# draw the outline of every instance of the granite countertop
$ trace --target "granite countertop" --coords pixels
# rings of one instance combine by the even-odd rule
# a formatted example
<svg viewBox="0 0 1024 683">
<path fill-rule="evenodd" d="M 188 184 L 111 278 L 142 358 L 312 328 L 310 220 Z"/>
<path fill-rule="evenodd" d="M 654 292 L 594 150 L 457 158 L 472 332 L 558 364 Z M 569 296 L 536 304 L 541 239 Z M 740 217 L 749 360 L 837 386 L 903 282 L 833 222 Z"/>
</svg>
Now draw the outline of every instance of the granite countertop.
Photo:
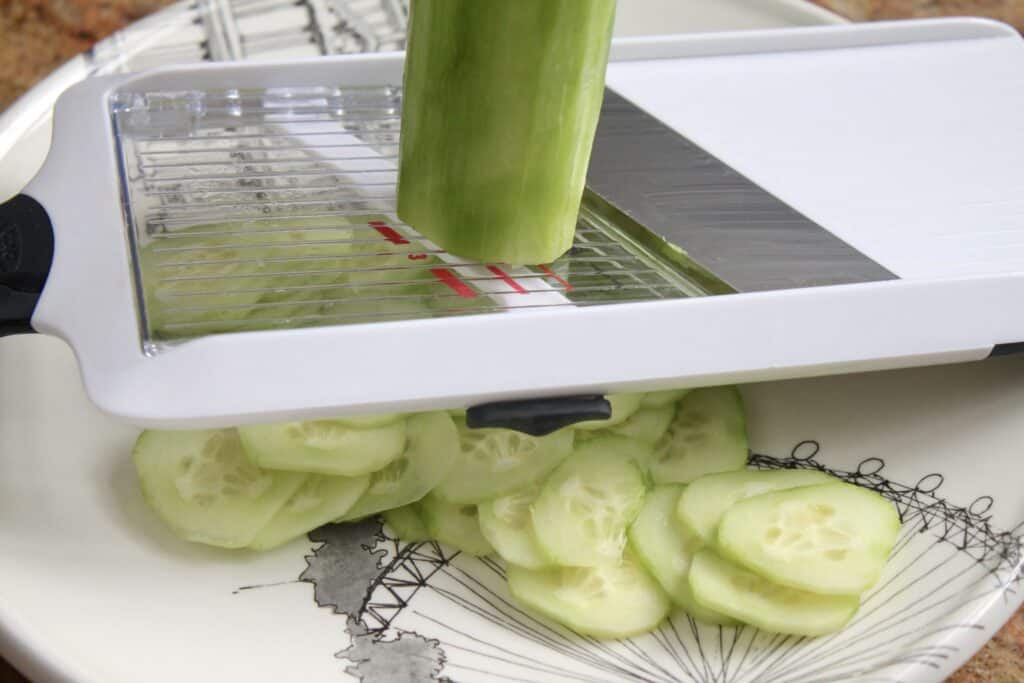
<svg viewBox="0 0 1024 683">
<path fill-rule="evenodd" d="M 0 0 L 0 110 L 6 108 L 13 100 L 56 67 L 119 28 L 171 2 L 171 0 Z M 1024 31 L 1024 0 L 812 0 L 855 21 L 958 15 L 986 16 L 1009 23 Z M 946 683 L 1024 683 L 1024 608 L 1021 609 L 995 637 Z M 0 658 L 0 683 L 26 683 L 28 682 Z"/>
</svg>

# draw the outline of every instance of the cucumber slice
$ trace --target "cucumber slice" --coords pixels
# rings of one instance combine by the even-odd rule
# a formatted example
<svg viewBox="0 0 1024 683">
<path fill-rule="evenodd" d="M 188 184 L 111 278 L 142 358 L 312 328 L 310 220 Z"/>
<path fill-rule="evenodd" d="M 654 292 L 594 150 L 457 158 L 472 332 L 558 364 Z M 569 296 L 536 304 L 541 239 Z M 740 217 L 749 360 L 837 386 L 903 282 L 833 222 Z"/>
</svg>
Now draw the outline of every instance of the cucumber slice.
<svg viewBox="0 0 1024 683">
<path fill-rule="evenodd" d="M 144 496 L 150 507 L 184 540 L 231 548 L 247 546 L 300 486 L 305 478 L 303 474 L 262 470 L 249 462 L 244 454 L 236 430 L 171 431 L 144 431 L 134 446 L 133 458 Z"/>
<path fill-rule="evenodd" d="M 718 526 L 722 516 L 734 504 L 741 500 L 767 492 L 838 481 L 826 473 L 813 470 L 787 470 L 757 471 L 743 470 L 707 475 L 699 478 L 687 486 L 680 498 L 676 513 L 679 520 L 686 529 L 697 536 L 705 544 L 715 544 Z"/>
<path fill-rule="evenodd" d="M 267 468 L 346 476 L 356 476 L 382 469 L 399 456 L 405 447 L 406 429 L 404 420 L 372 428 L 355 428 L 337 420 L 318 420 L 314 421 L 242 426 L 239 431 L 246 452 L 255 465 Z"/>
<path fill-rule="evenodd" d="M 686 389 L 674 389 L 645 393 L 640 403 L 642 407 L 658 407 L 671 404 L 676 404 L 692 390 L 688 388 Z"/>
<path fill-rule="evenodd" d="M 571 247 L 594 135 L 602 101 L 605 69 L 615 10 L 615 0 L 553 3 L 549 0 L 519 0 L 493 3 L 476 0 L 415 0 L 409 19 L 400 155 L 398 213 L 401 219 L 452 254 L 477 261 L 534 264 L 551 262 Z"/>
<path fill-rule="evenodd" d="M 434 491 L 436 495 L 451 502 L 466 503 L 477 503 L 509 493 L 545 476 L 569 455 L 573 446 L 573 431 L 566 428 L 540 438 L 509 429 L 469 429 L 461 420 L 457 420 L 461 449 L 449 475 Z"/>
<path fill-rule="evenodd" d="M 318 475 L 310 475 L 302 485 L 251 542 L 248 547 L 258 550 L 269 550 L 307 533 L 345 514 L 361 496 L 369 484 L 370 476 L 345 477 Z"/>
<path fill-rule="evenodd" d="M 859 607 L 859 599 L 854 596 L 821 595 L 778 585 L 719 557 L 712 551 L 706 549 L 699 552 L 692 562 L 689 578 L 694 595 L 698 602 L 706 607 L 731 616 L 765 631 L 813 637 L 836 632 L 848 623 Z"/>
<path fill-rule="evenodd" d="M 333 420 L 345 426 L 364 429 L 371 428 L 380 427 L 396 423 L 404 419 L 404 414 L 394 414 L 359 415 L 342 418 L 336 418 Z"/>
<path fill-rule="evenodd" d="M 748 445 L 742 400 L 737 388 L 729 386 L 694 390 L 686 395 L 680 403 L 675 417 L 662 444 L 650 466 L 651 475 L 656 483 L 688 483 L 706 474 L 743 469 L 748 457 Z"/>
<path fill-rule="evenodd" d="M 676 408 L 674 404 L 669 403 L 661 406 L 653 407 L 642 407 L 622 423 L 608 429 L 609 433 L 653 444 L 657 443 L 666 433 L 675 415 Z"/>
<path fill-rule="evenodd" d="M 539 545 L 533 530 L 531 514 L 531 507 L 541 490 L 540 485 L 535 483 L 517 492 L 478 505 L 478 519 L 481 531 L 499 555 L 509 563 L 531 569 L 536 569 L 551 565 Z"/>
<path fill-rule="evenodd" d="M 551 474 L 534 504 L 532 512 L 533 526 L 539 545 L 552 563 L 567 566 L 589 566 L 618 561 L 625 545 L 625 532 L 642 505 L 645 492 L 645 484 L 640 466 L 632 456 L 632 442 L 621 437 L 604 437 L 584 443 Z"/>
<path fill-rule="evenodd" d="M 430 539 L 430 535 L 416 505 L 415 503 L 384 511 L 382 515 L 386 523 L 400 540 L 407 543 L 411 543 L 425 541 Z"/>
<path fill-rule="evenodd" d="M 665 619 L 671 608 L 671 603 L 660 586 L 627 551 L 620 562 L 604 564 L 596 567 L 557 567 L 545 569 L 529 569 L 513 565 L 508 565 L 507 574 L 510 590 L 514 598 L 527 607 L 582 634 L 600 638 L 621 639 L 653 630 Z"/>
<path fill-rule="evenodd" d="M 420 514 L 431 537 L 441 542 L 474 556 L 483 556 L 493 553 L 494 549 L 482 533 L 478 521 L 476 505 L 450 503 L 431 493 L 421 500 L 418 505 Z"/>
<path fill-rule="evenodd" d="M 694 599 L 688 579 L 689 568 L 693 558 L 703 545 L 699 539 L 680 528 L 675 519 L 675 509 L 683 489 L 683 485 L 666 485 L 657 487 L 648 493 L 641 510 L 629 529 L 629 543 L 637 558 L 660 584 L 675 604 L 696 620 L 712 624 L 731 625 L 735 623 L 731 618 L 702 606 Z"/>
<path fill-rule="evenodd" d="M 881 573 L 899 534 L 901 523 L 895 506 L 877 493 L 847 483 L 833 483 L 798 488 L 763 494 L 736 503 L 722 517 L 718 533 L 718 548 L 723 556 L 780 584 L 817 593 L 837 595 L 858 595 L 874 585 Z"/>
<path fill-rule="evenodd" d="M 407 444 L 405 451 L 385 468 L 372 473 L 369 487 L 357 503 L 340 521 L 354 520 L 419 501 L 447 476 L 455 460 L 459 447 L 458 433 L 451 418 L 444 411 L 414 414 L 405 421 Z"/>
<path fill-rule="evenodd" d="M 606 397 L 611 405 L 612 416 L 605 420 L 592 420 L 576 423 L 572 428 L 583 430 L 597 430 L 615 426 L 624 422 L 639 409 L 643 394 L 634 393 L 614 394 Z"/>
</svg>

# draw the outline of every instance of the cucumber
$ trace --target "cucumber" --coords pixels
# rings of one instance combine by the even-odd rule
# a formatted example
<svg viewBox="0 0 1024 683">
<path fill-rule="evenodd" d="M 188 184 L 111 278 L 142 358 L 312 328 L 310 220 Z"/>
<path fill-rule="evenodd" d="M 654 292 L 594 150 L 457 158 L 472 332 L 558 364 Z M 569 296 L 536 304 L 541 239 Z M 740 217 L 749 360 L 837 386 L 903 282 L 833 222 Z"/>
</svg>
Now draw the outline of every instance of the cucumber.
<svg viewBox="0 0 1024 683">
<path fill-rule="evenodd" d="M 531 514 L 531 507 L 541 489 L 539 484 L 535 483 L 511 494 L 478 505 L 478 519 L 481 531 L 500 556 L 509 563 L 532 569 L 537 569 L 550 565 L 539 545 L 533 530 Z"/>
<path fill-rule="evenodd" d="M 653 630 L 665 619 L 671 608 L 671 602 L 660 586 L 627 551 L 620 562 L 603 564 L 595 567 L 557 567 L 545 569 L 529 569 L 513 565 L 507 567 L 507 576 L 510 590 L 514 598 L 523 605 L 579 633 L 600 638 L 621 639 Z"/>
<path fill-rule="evenodd" d="M 358 428 L 374 428 L 389 425 L 404 420 L 404 415 L 395 413 L 397 414 L 358 415 L 341 418 L 335 418 L 334 421 L 344 426 Z"/>
<path fill-rule="evenodd" d="M 590 420 L 577 423 L 572 428 L 583 430 L 597 430 L 615 426 L 624 422 L 639 409 L 643 394 L 633 393 L 613 394 L 606 397 L 611 405 L 612 413 L 610 418 L 603 420 Z"/>
<path fill-rule="evenodd" d="M 676 410 L 676 406 L 670 403 L 661 406 L 653 407 L 642 407 L 623 422 L 608 429 L 608 433 L 617 435 L 651 444 L 657 443 L 666 433 L 674 417 Z"/>
<path fill-rule="evenodd" d="M 430 535 L 419 512 L 418 504 L 415 503 L 384 511 L 382 515 L 386 523 L 400 540 L 407 543 L 426 541 L 430 539 Z"/>
<path fill-rule="evenodd" d="M 436 495 L 451 502 L 464 503 L 477 503 L 510 493 L 545 476 L 569 455 L 573 446 L 573 430 L 563 429 L 542 437 L 531 436 L 514 430 L 497 428 L 469 429 L 462 420 L 456 420 L 460 438 L 460 451 L 449 475 L 434 491 Z"/>
<path fill-rule="evenodd" d="M 838 481 L 824 472 L 812 470 L 787 470 L 757 471 L 743 470 L 706 475 L 699 478 L 687 486 L 680 498 L 676 513 L 680 522 L 691 533 L 696 535 L 705 544 L 715 544 L 718 526 L 722 516 L 736 502 L 757 495 L 773 491 Z"/>
<path fill-rule="evenodd" d="M 354 520 L 419 501 L 447 476 L 458 452 L 459 442 L 456 428 L 450 416 L 443 411 L 414 414 L 405 421 L 407 444 L 403 453 L 386 467 L 373 473 L 368 489 L 359 500 L 340 521 Z"/>
<path fill-rule="evenodd" d="M 705 474 L 743 469 L 748 457 L 748 445 L 742 400 L 737 388 L 729 386 L 700 389 L 690 392 L 681 400 L 675 417 L 649 468 L 655 482 L 661 484 L 690 482 Z"/>
<path fill-rule="evenodd" d="M 533 506 L 532 513 L 533 527 L 540 547 L 552 563 L 567 566 L 589 566 L 618 561 L 625 545 L 627 528 L 640 509 L 645 493 L 645 484 L 641 468 L 632 455 L 633 443 L 621 437 L 604 437 L 583 443 L 549 476 Z"/>
<path fill-rule="evenodd" d="M 400 455 L 406 444 L 406 426 L 404 421 L 393 422 L 379 427 L 357 428 L 336 420 L 318 420 L 314 421 L 240 426 L 239 432 L 247 454 L 254 464 L 265 468 L 289 470 L 344 476 L 356 476 L 382 469 Z"/>
<path fill-rule="evenodd" d="M 689 568 L 693 558 L 703 545 L 699 539 L 680 528 L 675 519 L 675 509 L 683 489 L 683 485 L 666 485 L 657 487 L 648 494 L 638 515 L 630 527 L 628 534 L 630 546 L 637 558 L 660 584 L 675 604 L 696 620 L 712 624 L 731 625 L 735 623 L 731 618 L 702 606 L 694 599 L 688 579 Z"/>
<path fill-rule="evenodd" d="M 877 493 L 847 483 L 832 483 L 797 488 L 758 495 L 736 503 L 722 517 L 718 532 L 718 549 L 723 556 L 779 584 L 817 593 L 836 595 L 858 595 L 875 584 L 897 539 L 901 524 L 896 507 Z"/>
<path fill-rule="evenodd" d="M 431 538 L 474 556 L 484 556 L 493 553 L 494 549 L 482 533 L 478 521 L 476 505 L 450 503 L 431 493 L 421 500 L 418 505 L 419 513 Z"/>
<path fill-rule="evenodd" d="M 245 548 L 302 484 L 306 474 L 263 470 L 250 463 L 244 454 L 236 430 L 173 431 L 144 431 L 134 446 L 133 458 L 144 497 L 150 506 L 178 536 L 186 540 L 229 548 Z"/>
<path fill-rule="evenodd" d="M 712 550 L 704 549 L 697 554 L 691 565 L 689 579 L 696 600 L 704 606 L 766 631 L 812 637 L 836 632 L 848 623 L 859 607 L 859 599 L 854 596 L 821 595 L 778 585 L 719 557 Z"/>
<path fill-rule="evenodd" d="M 303 535 L 345 514 L 357 501 L 369 485 L 370 475 L 350 477 L 310 475 L 301 486 L 248 546 L 257 550 L 266 550 L 274 548 Z"/>
<path fill-rule="evenodd" d="M 688 388 L 686 389 L 674 389 L 645 393 L 640 403 L 642 407 L 658 407 L 671 404 L 675 404 L 692 390 Z"/>
<path fill-rule="evenodd" d="M 604 79 L 615 9 L 615 0 L 482 2 L 475 0 L 415 0 L 410 12 L 405 73 L 397 212 L 401 219 L 452 254 L 477 261 L 534 264 L 551 262 L 571 247 L 595 130 L 602 103 Z"/>
</svg>

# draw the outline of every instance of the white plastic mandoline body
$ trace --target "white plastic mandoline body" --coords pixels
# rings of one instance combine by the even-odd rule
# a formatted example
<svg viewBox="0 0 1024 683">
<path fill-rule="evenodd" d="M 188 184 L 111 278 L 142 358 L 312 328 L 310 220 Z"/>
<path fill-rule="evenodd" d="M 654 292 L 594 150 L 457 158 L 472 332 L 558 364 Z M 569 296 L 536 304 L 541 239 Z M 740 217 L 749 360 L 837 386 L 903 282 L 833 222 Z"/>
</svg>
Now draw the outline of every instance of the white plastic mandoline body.
<svg viewBox="0 0 1024 683">
<path fill-rule="evenodd" d="M 105 411 L 143 426 L 184 427 L 357 413 L 423 410 L 518 398 L 704 385 L 981 359 L 997 344 L 1024 341 L 1024 83 L 1024 42 L 1007 26 L 979 20 L 930 21 L 617 41 L 607 84 L 900 277 L 882 282 L 663 301 L 209 336 L 146 357 L 140 344 L 108 104 L 112 91 L 401 83 L 402 54 L 382 54 L 274 64 L 217 64 L 95 79 L 72 88 L 57 104 L 52 148 L 43 170 L 26 190 L 48 209 L 57 233 L 52 273 L 32 322 L 38 330 L 65 338 L 75 349 L 90 397 Z"/>
</svg>

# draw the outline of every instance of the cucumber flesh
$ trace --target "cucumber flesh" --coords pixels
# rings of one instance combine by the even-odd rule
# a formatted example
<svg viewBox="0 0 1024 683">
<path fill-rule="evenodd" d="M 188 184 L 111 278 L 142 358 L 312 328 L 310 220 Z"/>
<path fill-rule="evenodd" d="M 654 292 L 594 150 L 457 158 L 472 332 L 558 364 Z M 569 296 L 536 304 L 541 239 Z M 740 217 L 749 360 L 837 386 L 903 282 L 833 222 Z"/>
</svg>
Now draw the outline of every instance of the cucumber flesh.
<svg viewBox="0 0 1024 683">
<path fill-rule="evenodd" d="M 688 483 L 706 474 L 743 469 L 748 459 L 748 445 L 742 399 L 736 387 L 715 387 L 691 391 L 680 402 L 674 419 L 650 466 L 651 476 L 657 484 Z"/>
<path fill-rule="evenodd" d="M 248 546 L 257 550 L 268 550 L 284 544 L 342 516 L 353 506 L 369 485 L 369 475 L 346 477 L 319 475 L 309 475 L 301 486 Z"/>
<path fill-rule="evenodd" d="M 378 427 L 356 428 L 337 420 L 319 420 L 315 421 L 240 426 L 239 431 L 246 452 L 254 464 L 266 468 L 298 471 L 343 476 L 357 476 L 383 469 L 403 452 L 406 440 L 406 426 L 404 421 L 391 422 Z"/>
<path fill-rule="evenodd" d="M 590 420 L 577 423 L 572 428 L 582 430 L 597 430 L 615 426 L 624 422 L 639 409 L 643 394 L 634 393 L 626 394 L 613 394 L 606 397 L 611 405 L 612 414 L 610 418 L 603 420 Z"/>
<path fill-rule="evenodd" d="M 430 539 L 430 535 L 419 512 L 418 505 L 414 503 L 400 507 L 386 510 L 382 514 L 385 522 L 400 540 L 407 543 L 426 541 Z"/>
<path fill-rule="evenodd" d="M 536 437 L 508 429 L 469 429 L 461 420 L 457 420 L 461 449 L 448 477 L 434 490 L 436 495 L 451 502 L 466 503 L 477 503 L 507 494 L 544 477 L 569 455 L 573 446 L 573 430 L 564 429 L 542 437 Z"/>
<path fill-rule="evenodd" d="M 405 421 L 407 444 L 403 453 L 383 469 L 372 473 L 369 487 L 359 500 L 340 521 L 358 519 L 390 509 L 403 506 L 420 500 L 447 476 L 458 452 L 459 442 L 456 428 L 451 418 L 447 413 L 439 411 L 412 415 Z"/>
<path fill-rule="evenodd" d="M 736 622 L 727 616 L 706 608 L 695 601 L 688 580 L 689 569 L 693 558 L 703 545 L 699 539 L 680 528 L 675 519 L 675 509 L 683 489 L 683 485 L 663 485 L 649 492 L 639 513 L 629 529 L 629 544 L 638 559 L 659 583 L 675 604 L 696 620 L 712 624 L 731 625 Z"/>
<path fill-rule="evenodd" d="M 482 533 L 478 522 L 477 507 L 472 504 L 458 504 L 448 502 L 431 493 L 418 504 L 419 511 L 431 538 L 474 556 L 485 556 L 493 553 L 494 549 Z"/>
<path fill-rule="evenodd" d="M 535 483 L 519 491 L 478 505 L 478 518 L 481 531 L 500 556 L 509 563 L 531 569 L 538 569 L 550 565 L 537 540 L 533 530 L 531 514 L 531 506 L 540 492 L 540 485 Z"/>
<path fill-rule="evenodd" d="M 401 219 L 452 254 L 477 261 L 534 264 L 551 262 L 571 247 L 604 89 L 603 85 L 616 1 L 554 2 L 547 0 L 521 0 L 491 3 L 474 0 L 416 0 L 410 12 L 405 73 L 397 210 Z"/>
<path fill-rule="evenodd" d="M 369 428 L 380 427 L 398 422 L 404 419 L 403 414 L 393 414 L 357 415 L 343 418 L 335 418 L 335 421 L 344 426 L 358 428 Z"/>
<path fill-rule="evenodd" d="M 133 458 L 144 496 L 150 506 L 178 536 L 186 540 L 229 548 L 246 547 L 302 484 L 306 474 L 263 470 L 250 463 L 245 456 L 236 430 L 171 431 L 144 431 L 133 449 Z"/>
<path fill-rule="evenodd" d="M 855 596 L 821 595 L 775 584 L 768 580 L 721 558 L 706 548 L 697 554 L 691 566 L 689 578 L 694 596 L 700 604 L 766 631 L 812 637 L 824 635 L 838 631 L 848 623 L 859 607 L 859 599 Z"/>
<path fill-rule="evenodd" d="M 665 619 L 671 608 L 671 603 L 661 587 L 628 551 L 620 562 L 604 564 L 596 567 L 556 567 L 544 569 L 531 569 L 510 565 L 506 571 L 510 590 L 515 599 L 525 606 L 579 633 L 600 638 L 621 639 L 653 630 Z"/>
<path fill-rule="evenodd" d="M 651 392 L 644 394 L 641 403 L 641 407 L 658 407 L 671 404 L 676 404 L 687 394 L 692 390 L 688 388 L 686 389 L 676 389 Z"/>
<path fill-rule="evenodd" d="M 766 493 L 736 503 L 722 517 L 718 532 L 718 548 L 723 557 L 739 564 L 779 584 L 817 593 L 835 595 L 859 595 L 876 583 L 895 544 L 901 525 L 895 506 L 875 492 L 846 483 L 830 483 Z"/>
<path fill-rule="evenodd" d="M 608 433 L 652 444 L 657 443 L 666 433 L 674 417 L 676 410 L 676 406 L 670 403 L 661 406 L 651 407 L 643 407 L 621 423 L 608 429 Z"/>
<path fill-rule="evenodd" d="M 618 561 L 625 545 L 627 528 L 638 512 L 643 502 L 645 485 L 641 469 L 631 454 L 632 442 L 620 437 L 604 437 L 583 443 L 547 479 L 532 509 L 533 527 L 540 547 L 552 563 L 567 566 L 591 566 Z"/>
<path fill-rule="evenodd" d="M 813 470 L 785 470 L 759 471 L 743 470 L 707 475 L 699 478 L 687 486 L 680 498 L 677 510 L 678 519 L 687 530 L 699 537 L 704 544 L 715 544 L 720 519 L 730 507 L 741 500 L 768 492 L 837 481 L 826 473 Z"/>
</svg>

